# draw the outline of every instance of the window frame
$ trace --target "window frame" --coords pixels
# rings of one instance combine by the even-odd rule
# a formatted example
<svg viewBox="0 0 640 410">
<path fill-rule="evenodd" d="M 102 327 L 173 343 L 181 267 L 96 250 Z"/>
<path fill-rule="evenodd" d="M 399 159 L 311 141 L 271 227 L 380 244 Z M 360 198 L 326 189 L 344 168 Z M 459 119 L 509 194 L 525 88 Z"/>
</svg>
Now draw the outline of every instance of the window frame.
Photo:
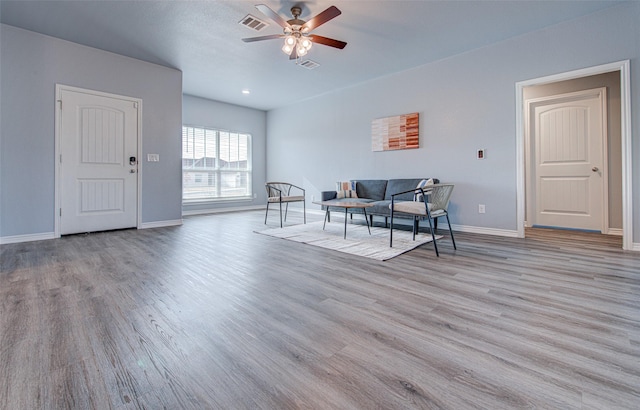
<svg viewBox="0 0 640 410">
<path fill-rule="evenodd" d="M 235 201 L 245 201 L 253 199 L 252 184 L 252 134 L 247 132 L 232 131 L 225 129 L 203 126 L 199 126 L 187 124 L 182 124 L 181 146 L 182 204 L 213 203 Z M 225 168 L 223 159 L 221 161 L 221 139 L 226 135 L 230 140 L 233 135 L 239 137 L 243 136 L 246 137 L 246 168 Z M 212 196 L 188 198 L 185 197 L 185 171 L 190 170 L 200 175 L 194 177 L 194 181 L 197 177 L 202 181 L 204 180 L 209 181 L 213 178 L 216 196 Z M 245 193 L 241 195 L 236 195 L 222 196 L 223 188 L 221 181 L 225 179 L 222 175 L 234 172 L 239 175 L 242 180 L 242 174 L 246 180 L 246 186 Z M 202 158 L 195 158 L 195 134 L 198 130 L 203 133 L 213 132 L 215 140 L 215 157 L 212 158 L 207 156 L 206 147 Z M 189 135 L 185 136 L 189 129 L 193 130 L 194 136 L 194 140 L 191 145 L 194 150 L 194 158 L 185 158 L 185 142 L 188 142 Z M 191 159 L 194 163 L 205 157 L 205 167 L 200 169 L 196 168 L 185 168 L 185 159 Z M 207 167 L 207 158 L 211 158 L 214 165 L 213 167 Z M 229 144 L 229 153 L 232 149 L 231 144 Z M 240 151 L 237 157 L 242 158 Z M 208 138 L 205 134 L 203 142 Z M 242 143 L 238 138 L 238 146 Z M 241 162 L 239 158 L 236 163 Z"/>
</svg>

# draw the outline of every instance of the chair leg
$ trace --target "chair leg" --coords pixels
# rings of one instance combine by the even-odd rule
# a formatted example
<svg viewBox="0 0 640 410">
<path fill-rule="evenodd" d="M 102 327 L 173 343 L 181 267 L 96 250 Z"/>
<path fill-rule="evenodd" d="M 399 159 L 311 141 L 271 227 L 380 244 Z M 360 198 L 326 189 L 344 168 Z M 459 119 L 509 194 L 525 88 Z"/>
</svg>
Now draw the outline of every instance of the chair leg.
<svg viewBox="0 0 640 410">
<path fill-rule="evenodd" d="M 303 201 L 303 214 L 304 224 L 306 224 L 306 201 Z"/>
<path fill-rule="evenodd" d="M 391 212 L 390 235 L 390 247 L 392 247 L 392 243 L 393 227 L 394 218 L 393 215 L 393 209 Z M 385 219 L 385 227 L 386 225 L 386 217 Z"/>
<path fill-rule="evenodd" d="M 285 213 L 284 220 L 286 221 L 287 216 L 288 212 L 288 201 L 285 205 Z"/>
<path fill-rule="evenodd" d="M 279 206 L 280 214 L 280 222 L 281 228 L 283 227 L 282 210 L 282 203 L 281 201 Z"/>
<path fill-rule="evenodd" d="M 452 231 L 450 221 L 448 217 L 448 214 L 446 214 L 447 222 L 448 224 L 451 237 L 454 248 L 455 249 L 457 249 L 455 242 L 454 236 Z"/>
<path fill-rule="evenodd" d="M 414 218 L 412 230 L 412 236 L 413 241 L 415 241 L 416 231 L 417 222 L 417 218 L 415 215 Z"/>
<path fill-rule="evenodd" d="M 266 225 L 267 221 L 267 215 L 268 217 L 269 204 L 271 203 L 267 202 L 267 205 L 265 215 L 265 222 L 264 222 Z"/>
<path fill-rule="evenodd" d="M 437 246 L 434 229 L 433 225 L 432 218 L 428 218 L 430 229 L 432 236 L 432 240 L 437 257 L 439 257 L 439 252 Z"/>
</svg>

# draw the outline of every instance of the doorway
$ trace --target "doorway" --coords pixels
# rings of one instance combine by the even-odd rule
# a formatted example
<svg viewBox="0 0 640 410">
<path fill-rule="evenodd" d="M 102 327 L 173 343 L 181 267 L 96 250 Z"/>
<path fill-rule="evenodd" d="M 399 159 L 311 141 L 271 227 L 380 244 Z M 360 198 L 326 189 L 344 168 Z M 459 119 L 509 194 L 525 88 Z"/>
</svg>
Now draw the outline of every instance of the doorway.
<svg viewBox="0 0 640 410">
<path fill-rule="evenodd" d="M 527 216 L 526 227 L 544 227 L 586 230 L 609 234 L 609 216 L 608 163 L 607 86 L 581 91 L 530 98 L 526 97 L 528 89 L 525 89 L 525 142 Z M 599 75 L 589 81 L 602 81 Z M 619 165 L 619 158 L 614 158 L 614 163 Z M 619 206 L 620 202 L 615 200 L 614 205 Z M 614 185 L 621 180 L 616 179 Z M 614 111 L 619 112 L 619 107 Z"/>
<path fill-rule="evenodd" d="M 619 76 L 620 108 L 620 140 L 618 146 L 620 162 L 618 170 L 620 177 L 620 213 L 615 213 L 611 210 L 610 215 L 619 215 L 621 228 L 618 232 L 622 234 L 622 248 L 628 250 L 633 249 L 633 207 L 631 159 L 630 91 L 630 65 L 629 60 L 623 61 L 530 80 L 516 83 L 516 104 L 518 108 L 516 112 L 517 136 L 516 142 L 517 156 L 517 237 L 525 237 L 526 201 L 526 165 L 528 160 L 525 156 L 525 133 L 524 118 L 526 109 L 525 105 L 524 90 L 528 87 L 539 86 L 612 72 Z"/>
<path fill-rule="evenodd" d="M 140 126 L 140 103 L 139 99 L 61 85 L 56 85 L 56 214 L 56 238 L 61 235 L 137 227 L 139 219 L 139 192 L 138 161 Z"/>
</svg>

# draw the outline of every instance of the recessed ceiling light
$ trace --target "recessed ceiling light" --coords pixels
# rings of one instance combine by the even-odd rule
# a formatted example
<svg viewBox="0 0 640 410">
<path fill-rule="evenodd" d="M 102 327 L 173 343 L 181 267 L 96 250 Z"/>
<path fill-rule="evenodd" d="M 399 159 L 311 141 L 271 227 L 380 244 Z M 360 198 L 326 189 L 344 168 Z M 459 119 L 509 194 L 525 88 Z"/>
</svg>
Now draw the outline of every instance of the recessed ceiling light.
<svg viewBox="0 0 640 410">
<path fill-rule="evenodd" d="M 242 95 L 243 94 L 247 95 L 250 94 L 250 90 L 248 89 L 243 89 L 242 91 Z"/>
</svg>

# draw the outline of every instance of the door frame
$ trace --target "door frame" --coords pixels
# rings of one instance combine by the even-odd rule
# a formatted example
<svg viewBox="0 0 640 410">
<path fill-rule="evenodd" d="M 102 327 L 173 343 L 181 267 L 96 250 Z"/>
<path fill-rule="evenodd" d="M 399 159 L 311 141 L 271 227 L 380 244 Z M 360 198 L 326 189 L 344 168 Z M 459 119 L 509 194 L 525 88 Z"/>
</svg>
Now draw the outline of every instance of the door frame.
<svg viewBox="0 0 640 410">
<path fill-rule="evenodd" d="M 632 151 L 631 143 L 632 139 L 631 116 L 630 60 L 625 60 L 616 62 L 518 82 L 515 86 L 516 98 L 516 205 L 517 231 L 517 237 L 525 238 L 525 138 L 524 119 L 525 106 L 523 93 L 525 87 L 567 80 L 611 72 L 619 71 L 620 75 L 621 107 L 621 154 L 622 176 L 622 219 L 623 241 L 622 249 L 627 250 L 633 250 L 633 204 L 632 181 Z"/>
<path fill-rule="evenodd" d="M 602 233 L 609 234 L 609 223 L 608 148 L 607 103 L 606 86 L 596 88 L 529 99 L 524 101 L 525 107 L 524 117 L 525 161 L 525 198 L 526 202 L 525 213 L 525 227 L 534 225 L 538 214 L 537 199 L 538 199 L 536 166 L 537 160 L 535 153 L 531 151 L 532 143 L 536 141 L 536 136 L 531 134 L 532 124 L 535 119 L 531 118 L 531 111 L 540 105 L 555 104 L 577 99 L 583 100 L 587 97 L 598 98 L 600 109 L 602 115 L 601 126 L 602 177 L 600 182 L 602 191 L 602 211 L 600 215 L 600 229 Z M 530 159 L 536 159 L 535 163 Z"/>
<path fill-rule="evenodd" d="M 55 164 L 54 177 L 55 181 L 54 192 L 54 238 L 61 238 L 60 226 L 61 224 L 61 183 L 60 179 L 62 175 L 60 167 L 61 165 L 61 128 L 62 124 L 61 117 L 61 92 L 67 91 L 123 100 L 137 103 L 137 142 L 136 140 L 138 162 L 137 167 L 137 178 L 136 182 L 137 186 L 136 199 L 136 228 L 141 229 L 141 194 L 142 190 L 141 183 L 142 163 L 141 157 L 142 149 L 142 99 L 133 97 L 87 89 L 56 83 L 55 92 L 55 117 L 54 121 L 55 137 L 54 159 Z"/>
</svg>

